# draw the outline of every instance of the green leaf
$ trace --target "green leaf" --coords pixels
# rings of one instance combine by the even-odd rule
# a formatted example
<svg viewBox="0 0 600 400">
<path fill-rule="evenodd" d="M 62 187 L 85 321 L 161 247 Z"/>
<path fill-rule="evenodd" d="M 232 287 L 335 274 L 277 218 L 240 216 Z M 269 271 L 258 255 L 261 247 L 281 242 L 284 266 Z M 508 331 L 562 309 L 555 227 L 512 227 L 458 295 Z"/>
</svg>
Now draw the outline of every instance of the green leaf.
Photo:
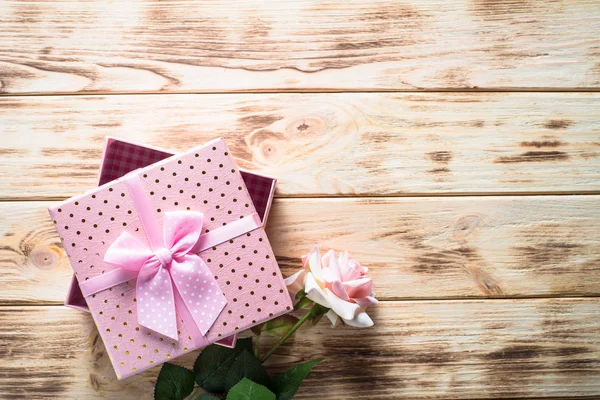
<svg viewBox="0 0 600 400">
<path fill-rule="evenodd" d="M 298 310 L 314 304 L 314 302 L 307 297 L 303 297 L 294 307 L 294 310 Z"/>
<path fill-rule="evenodd" d="M 317 303 L 314 304 L 316 305 L 312 307 L 310 311 L 309 310 L 310 315 L 308 319 L 310 321 L 312 321 L 313 325 L 316 325 L 320 320 L 330 309 L 321 305 Z"/>
<path fill-rule="evenodd" d="M 271 387 L 277 395 L 276 400 L 291 400 L 298 390 L 303 381 L 315 365 L 322 361 L 322 359 L 316 359 L 305 363 L 299 364 L 292 368 L 277 376 L 273 379 Z"/>
<path fill-rule="evenodd" d="M 303 290 L 301 290 L 296 293 L 295 298 L 296 300 L 300 300 L 304 298 L 306 296 L 306 292 Z"/>
<path fill-rule="evenodd" d="M 226 400 L 276 400 L 275 394 L 265 387 L 250 380 L 246 378 L 244 378 L 234 386 L 228 393 Z"/>
<path fill-rule="evenodd" d="M 194 371 L 197 384 L 209 392 L 221 392 L 225 390 L 225 382 L 231 366 L 239 354 L 244 350 L 252 351 L 252 338 L 238 339 L 235 348 L 232 349 L 216 345 L 209 346 L 202 351 L 197 358 L 194 364 Z"/>
<path fill-rule="evenodd" d="M 254 382 L 265 386 L 269 386 L 270 380 L 267 372 L 259 360 L 250 352 L 244 349 L 232 365 L 229 371 L 225 386 L 227 392 L 241 380 L 244 378 L 248 378 Z"/>
<path fill-rule="evenodd" d="M 285 314 L 273 319 L 268 321 L 262 324 L 256 326 L 252 328 L 253 332 L 258 335 L 264 334 L 270 336 L 281 336 L 291 329 L 298 321 L 299 319 L 289 314 Z"/>
<path fill-rule="evenodd" d="M 203 394 L 201 395 L 194 400 L 220 400 L 219 398 L 209 394 Z"/>
<path fill-rule="evenodd" d="M 169 363 L 164 363 L 158 376 L 154 392 L 154 400 L 181 400 L 188 396 L 192 393 L 194 386 L 194 374 L 191 370 Z"/>
</svg>

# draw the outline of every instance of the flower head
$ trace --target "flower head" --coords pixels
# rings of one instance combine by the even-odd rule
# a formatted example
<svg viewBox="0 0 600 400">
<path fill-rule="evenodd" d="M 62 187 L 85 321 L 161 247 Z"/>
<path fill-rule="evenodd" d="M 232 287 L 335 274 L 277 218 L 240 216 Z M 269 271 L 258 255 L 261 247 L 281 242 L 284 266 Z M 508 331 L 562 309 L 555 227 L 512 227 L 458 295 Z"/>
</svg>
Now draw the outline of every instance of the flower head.
<svg viewBox="0 0 600 400">
<path fill-rule="evenodd" d="M 366 312 L 367 307 L 379 304 L 373 293 L 373 284 L 371 279 L 367 277 L 368 268 L 364 267 L 354 260 L 350 258 L 347 251 L 337 253 L 330 249 L 322 258 L 318 247 L 314 247 L 308 255 L 302 258 L 303 267 L 284 281 L 292 295 L 303 289 L 309 299 L 321 305 L 330 309 L 326 315 L 334 325 L 338 323 L 340 318 L 348 325 L 358 327 L 367 327 L 372 326 L 373 322 Z"/>
</svg>

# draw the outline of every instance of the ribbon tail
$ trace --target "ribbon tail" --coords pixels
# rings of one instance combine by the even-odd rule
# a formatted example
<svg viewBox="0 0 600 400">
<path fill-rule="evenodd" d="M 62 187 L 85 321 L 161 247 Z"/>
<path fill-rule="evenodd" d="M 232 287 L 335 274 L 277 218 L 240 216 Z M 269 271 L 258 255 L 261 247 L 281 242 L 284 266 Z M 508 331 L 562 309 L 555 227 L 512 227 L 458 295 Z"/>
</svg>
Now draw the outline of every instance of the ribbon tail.
<svg viewBox="0 0 600 400">
<path fill-rule="evenodd" d="M 156 258 L 152 258 L 146 263 L 142 267 L 137 279 L 136 288 L 138 323 L 143 326 L 151 330 L 168 337 L 174 340 L 178 340 L 177 320 L 172 281 L 170 274 L 160 263 Z"/>
<path fill-rule="evenodd" d="M 211 272 L 201 258 L 195 255 L 185 255 L 172 260 L 171 271 L 171 275 L 173 279 L 173 283 L 177 289 L 194 322 L 202 334 L 205 335 L 213 324 L 225 306 L 227 302 L 226 298 L 218 285 Z"/>
</svg>

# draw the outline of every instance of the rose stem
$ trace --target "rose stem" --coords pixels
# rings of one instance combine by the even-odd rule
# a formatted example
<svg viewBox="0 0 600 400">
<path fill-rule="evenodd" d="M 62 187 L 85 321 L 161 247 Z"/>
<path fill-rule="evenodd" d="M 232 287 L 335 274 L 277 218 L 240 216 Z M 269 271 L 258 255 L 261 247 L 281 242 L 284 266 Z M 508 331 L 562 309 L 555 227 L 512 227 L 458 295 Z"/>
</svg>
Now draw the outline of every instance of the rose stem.
<svg viewBox="0 0 600 400">
<path fill-rule="evenodd" d="M 279 339 L 276 343 L 260 360 L 263 363 L 284 343 L 310 318 L 312 310 L 315 305 L 313 302 L 313 306 L 294 326 Z"/>
</svg>

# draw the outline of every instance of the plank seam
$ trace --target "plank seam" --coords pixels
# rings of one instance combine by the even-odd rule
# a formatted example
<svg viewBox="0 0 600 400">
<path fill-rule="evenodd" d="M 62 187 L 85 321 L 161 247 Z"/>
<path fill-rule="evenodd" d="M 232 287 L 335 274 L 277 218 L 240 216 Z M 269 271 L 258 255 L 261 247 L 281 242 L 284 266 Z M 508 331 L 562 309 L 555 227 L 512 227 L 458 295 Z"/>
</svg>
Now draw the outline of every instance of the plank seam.
<svg viewBox="0 0 600 400">
<path fill-rule="evenodd" d="M 487 88 L 483 89 L 475 88 L 460 88 L 454 89 L 450 88 L 444 89 L 440 88 L 432 89 L 375 89 L 371 88 L 363 89 L 318 89 L 314 88 L 300 89 L 264 89 L 220 91 L 183 90 L 179 91 L 153 91 L 123 92 L 115 91 L 111 92 L 101 91 L 63 92 L 57 92 L 45 93 L 41 92 L 21 93 L 0 93 L 0 98 L 19 97 L 46 97 L 63 96 L 67 97 L 88 96 L 132 96 L 155 95 L 187 95 L 191 94 L 206 95 L 254 94 L 309 94 L 332 93 L 359 94 L 370 93 L 374 94 L 381 93 L 426 93 L 430 94 L 441 93 L 558 93 L 600 93 L 600 88 L 577 88 L 573 87 L 563 88 L 516 88 Z"/>
<path fill-rule="evenodd" d="M 510 302 L 530 300 L 547 300 L 570 301 L 600 301 L 600 295 L 576 296 L 549 296 L 495 297 L 475 297 L 467 298 L 463 297 L 431 298 L 412 298 L 408 299 L 394 298 L 379 298 L 380 303 L 401 303 L 405 304 L 416 303 L 430 303 L 435 302 L 460 303 L 487 302 Z M 58 301 L 54 302 L 50 301 L 40 302 L 22 302 L 16 301 L 14 302 L 0 301 L 0 307 L 4 308 L 9 307 L 65 307 L 63 303 Z"/>
<path fill-rule="evenodd" d="M 552 196 L 595 196 L 600 195 L 600 191 L 589 191 L 561 192 L 490 192 L 442 193 L 424 193 L 386 194 L 378 195 L 368 194 L 362 195 L 358 194 L 348 195 L 321 195 L 317 194 L 311 195 L 275 195 L 274 198 L 282 200 L 315 199 L 371 199 L 418 198 L 468 197 L 529 197 Z M 70 197 L 5 197 L 0 199 L 0 203 L 29 202 L 64 201 Z"/>
</svg>

